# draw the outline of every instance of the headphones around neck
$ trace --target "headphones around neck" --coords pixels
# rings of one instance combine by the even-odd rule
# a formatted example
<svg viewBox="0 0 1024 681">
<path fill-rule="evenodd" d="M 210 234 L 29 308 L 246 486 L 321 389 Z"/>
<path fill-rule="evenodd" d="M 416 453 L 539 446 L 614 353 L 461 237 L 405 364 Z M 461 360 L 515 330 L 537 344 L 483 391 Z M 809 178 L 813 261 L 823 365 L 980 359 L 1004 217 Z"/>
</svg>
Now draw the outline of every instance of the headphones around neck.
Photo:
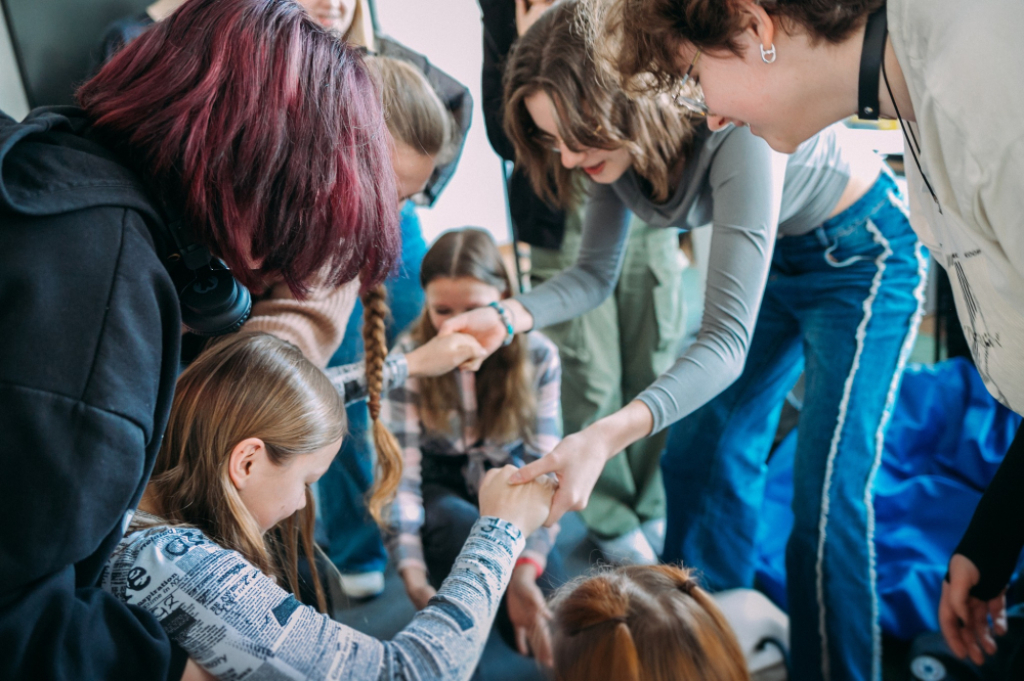
<svg viewBox="0 0 1024 681">
<path fill-rule="evenodd" d="M 213 257 L 207 247 L 194 241 L 191 237 L 181 213 L 167 209 L 166 227 L 175 250 L 165 258 L 165 263 L 179 297 L 183 324 L 194 334 L 206 337 L 219 336 L 237 331 L 251 315 L 252 301 L 249 290 L 236 280 L 222 261 Z"/>
</svg>

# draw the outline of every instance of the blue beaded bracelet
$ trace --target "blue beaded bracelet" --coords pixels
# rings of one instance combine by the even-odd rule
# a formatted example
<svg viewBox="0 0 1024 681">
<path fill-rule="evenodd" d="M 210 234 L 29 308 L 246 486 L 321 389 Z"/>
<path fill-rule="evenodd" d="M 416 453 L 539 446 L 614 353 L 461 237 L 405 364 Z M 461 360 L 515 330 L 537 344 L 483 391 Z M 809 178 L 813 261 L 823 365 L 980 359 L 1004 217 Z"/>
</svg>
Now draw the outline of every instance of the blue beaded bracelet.
<svg viewBox="0 0 1024 681">
<path fill-rule="evenodd" d="M 507 335 L 502 344 L 503 347 L 510 345 L 514 337 L 514 328 L 512 322 L 511 316 L 507 309 L 497 302 L 492 302 L 488 305 L 496 310 L 506 327 Z"/>
</svg>

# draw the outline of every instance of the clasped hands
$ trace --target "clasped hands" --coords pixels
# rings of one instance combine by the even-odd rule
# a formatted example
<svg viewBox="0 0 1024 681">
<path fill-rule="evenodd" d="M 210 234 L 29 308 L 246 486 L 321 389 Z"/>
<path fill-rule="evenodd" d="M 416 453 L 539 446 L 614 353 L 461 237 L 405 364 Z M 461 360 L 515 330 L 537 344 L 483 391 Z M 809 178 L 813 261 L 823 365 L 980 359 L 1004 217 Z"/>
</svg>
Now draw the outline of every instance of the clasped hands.
<svg viewBox="0 0 1024 681">
<path fill-rule="evenodd" d="M 484 478 L 479 495 L 480 516 L 496 517 L 515 525 L 526 537 L 537 530 L 548 519 L 550 507 L 557 485 L 548 475 L 525 484 L 513 485 L 508 481 L 519 470 L 511 465 L 489 470 Z M 515 566 L 506 596 L 509 616 L 514 628 L 518 650 L 525 655 L 533 654 L 539 662 L 548 666 L 552 664 L 549 627 L 551 616 L 543 594 L 536 583 L 536 568 L 529 564 Z M 428 582 L 425 569 L 420 566 L 407 566 L 400 571 L 409 599 L 418 610 L 424 608 L 437 591 Z"/>
</svg>

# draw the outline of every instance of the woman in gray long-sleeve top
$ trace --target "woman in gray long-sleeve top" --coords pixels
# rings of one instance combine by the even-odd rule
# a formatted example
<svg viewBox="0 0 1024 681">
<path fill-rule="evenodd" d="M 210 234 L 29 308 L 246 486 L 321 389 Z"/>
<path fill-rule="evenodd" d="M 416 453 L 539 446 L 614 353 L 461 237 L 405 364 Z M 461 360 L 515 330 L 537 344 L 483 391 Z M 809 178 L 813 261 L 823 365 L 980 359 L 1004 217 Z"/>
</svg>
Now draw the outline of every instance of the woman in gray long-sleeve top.
<svg viewBox="0 0 1024 681">
<path fill-rule="evenodd" d="M 877 654 L 877 601 L 874 588 L 870 494 L 888 416 L 919 319 L 926 264 L 924 251 L 912 233 L 894 180 L 875 154 L 857 154 L 844 141 L 842 128 L 827 129 L 784 158 L 742 126 L 711 132 L 695 114 L 701 104 L 685 86 L 674 100 L 664 95 L 627 97 L 599 73 L 580 30 L 579 3 L 569 0 L 548 11 L 520 41 L 506 69 L 506 125 L 520 162 L 543 193 L 545 174 L 555 173 L 561 203 L 572 201 L 574 187 L 588 186 L 589 198 L 579 259 L 574 266 L 508 305 L 516 332 L 560 322 L 591 309 L 605 298 L 618 278 L 629 210 L 653 226 L 688 228 L 713 224 L 704 317 L 698 337 L 670 369 L 620 411 L 567 438 L 547 458 L 519 471 L 523 480 L 556 471 L 561 483 L 550 520 L 584 504 L 606 460 L 634 441 L 675 423 L 662 464 L 669 502 L 665 560 L 685 560 L 699 569 L 714 589 L 753 584 L 753 550 L 767 458 L 783 398 L 805 368 L 807 389 L 794 474 L 796 523 L 788 549 L 794 656 L 812 668 L 818 655 L 831 655 L 836 667 L 870 665 Z M 507 331 L 494 310 L 477 310 L 450 321 L 441 332 L 463 331 L 474 334 L 488 350 L 502 341 Z"/>
</svg>

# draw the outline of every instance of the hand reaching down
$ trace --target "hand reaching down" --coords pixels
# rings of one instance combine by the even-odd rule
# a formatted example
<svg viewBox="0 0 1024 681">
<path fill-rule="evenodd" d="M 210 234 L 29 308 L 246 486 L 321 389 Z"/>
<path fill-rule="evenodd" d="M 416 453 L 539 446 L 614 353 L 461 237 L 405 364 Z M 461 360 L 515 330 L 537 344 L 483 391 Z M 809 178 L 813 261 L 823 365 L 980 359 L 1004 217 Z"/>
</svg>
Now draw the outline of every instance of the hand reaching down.
<svg viewBox="0 0 1024 681">
<path fill-rule="evenodd" d="M 549 623 L 552 618 L 552 614 L 548 607 L 543 593 L 536 583 L 536 568 L 528 563 L 515 567 L 506 597 L 509 617 L 514 628 L 517 650 L 524 656 L 532 655 L 542 666 L 553 667 L 553 660 Z"/>
<path fill-rule="evenodd" d="M 417 610 L 421 610 L 425 608 L 432 597 L 436 595 L 436 590 L 428 583 L 426 572 L 423 568 L 409 566 L 400 571 L 400 575 L 403 581 L 409 599 Z"/>
<path fill-rule="evenodd" d="M 985 655 L 993 655 L 997 651 L 994 636 L 1001 636 L 1007 632 L 1007 622 L 1005 590 L 995 598 L 986 602 L 971 596 L 969 591 L 981 580 L 981 574 L 975 564 L 968 558 L 956 553 L 949 562 L 948 579 L 943 582 L 939 611 L 940 627 L 947 643 L 954 654 L 961 659 L 967 655 L 979 666 L 984 663 Z"/>
</svg>

